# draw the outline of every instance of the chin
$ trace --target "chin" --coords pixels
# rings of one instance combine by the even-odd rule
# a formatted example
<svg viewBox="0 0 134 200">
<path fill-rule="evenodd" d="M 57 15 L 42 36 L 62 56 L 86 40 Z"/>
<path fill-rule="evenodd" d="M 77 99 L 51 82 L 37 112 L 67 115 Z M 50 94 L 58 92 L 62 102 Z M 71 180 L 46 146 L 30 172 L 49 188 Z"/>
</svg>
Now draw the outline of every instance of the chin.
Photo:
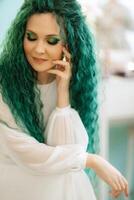
<svg viewBox="0 0 134 200">
<path fill-rule="evenodd" d="M 31 67 L 37 72 L 44 72 L 48 70 L 49 69 L 38 67 L 40 68 L 36 67 Z"/>
<path fill-rule="evenodd" d="M 39 66 L 35 65 L 32 64 L 31 67 L 37 72 L 45 72 L 46 71 L 47 72 L 52 66 L 53 65 L 48 65 L 50 66 L 46 65 L 48 66 L 44 65 L 46 66 L 42 65 L 37 65 Z"/>
</svg>

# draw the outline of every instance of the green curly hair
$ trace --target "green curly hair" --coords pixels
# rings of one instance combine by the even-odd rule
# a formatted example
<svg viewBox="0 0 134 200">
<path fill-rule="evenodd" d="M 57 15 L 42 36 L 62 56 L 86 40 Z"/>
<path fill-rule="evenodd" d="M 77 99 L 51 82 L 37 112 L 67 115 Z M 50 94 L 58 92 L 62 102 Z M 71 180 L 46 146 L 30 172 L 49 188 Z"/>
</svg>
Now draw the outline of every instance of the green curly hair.
<svg viewBox="0 0 134 200">
<path fill-rule="evenodd" d="M 0 91 L 4 100 L 8 105 L 19 127 L 27 133 L 36 138 L 39 142 L 44 143 L 45 139 L 43 135 L 44 131 L 45 131 L 44 118 L 42 110 L 43 105 L 40 98 L 40 92 L 37 86 L 37 74 L 28 62 L 25 56 L 23 46 L 23 41 L 27 22 L 31 15 L 50 12 L 55 14 L 59 20 L 61 17 L 63 20 L 66 33 L 66 40 L 70 52 L 72 56 L 71 58 L 72 66 L 72 76 L 69 89 L 71 107 L 77 110 L 86 129 L 89 137 L 89 141 L 87 151 L 93 153 L 98 151 L 98 112 L 98 71 L 94 41 L 92 34 L 86 22 L 86 18 L 82 13 L 80 4 L 75 0 L 27 0 L 22 5 L 16 17 L 8 31 L 4 42 L 0 57 Z"/>
</svg>

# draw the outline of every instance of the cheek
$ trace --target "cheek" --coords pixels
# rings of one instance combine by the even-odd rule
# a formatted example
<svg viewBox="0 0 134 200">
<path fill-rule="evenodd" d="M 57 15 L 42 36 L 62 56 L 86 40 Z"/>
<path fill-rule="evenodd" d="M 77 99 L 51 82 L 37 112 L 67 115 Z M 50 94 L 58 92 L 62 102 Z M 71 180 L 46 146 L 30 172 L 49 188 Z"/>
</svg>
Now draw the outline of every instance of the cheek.
<svg viewBox="0 0 134 200">
<path fill-rule="evenodd" d="M 58 46 L 58 45 L 54 47 L 50 50 L 49 51 L 51 55 L 52 58 L 53 56 L 53 59 L 60 59 L 62 55 L 62 52 L 63 46 L 61 45 Z"/>
<path fill-rule="evenodd" d="M 24 39 L 23 45 L 24 51 L 27 57 L 27 53 L 28 54 L 31 52 L 32 48 L 32 46 L 28 43 L 30 42 L 28 42 Z"/>
</svg>

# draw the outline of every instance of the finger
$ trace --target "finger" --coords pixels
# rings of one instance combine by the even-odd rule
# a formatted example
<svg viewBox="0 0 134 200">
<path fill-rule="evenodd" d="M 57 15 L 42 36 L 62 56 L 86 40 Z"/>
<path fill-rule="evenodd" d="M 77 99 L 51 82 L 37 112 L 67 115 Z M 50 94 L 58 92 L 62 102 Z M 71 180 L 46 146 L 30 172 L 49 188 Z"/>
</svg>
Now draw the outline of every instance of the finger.
<svg viewBox="0 0 134 200">
<path fill-rule="evenodd" d="M 127 198 L 129 195 L 128 183 L 127 183 L 125 188 L 124 193 L 126 196 Z"/>
<path fill-rule="evenodd" d="M 119 195 L 120 197 L 121 191 L 114 191 L 113 194 L 113 195 L 116 199 Z"/>
<path fill-rule="evenodd" d="M 65 71 L 68 71 L 66 72 L 71 71 L 71 66 L 68 62 L 59 60 L 55 61 L 53 61 L 53 64 L 60 65 L 65 67 Z"/>
<path fill-rule="evenodd" d="M 124 191 L 126 186 L 125 187 L 125 183 L 122 177 L 123 176 L 119 177 L 119 182 L 123 191 Z"/>
<path fill-rule="evenodd" d="M 56 65 L 51 69 L 57 69 L 61 71 L 65 71 L 65 67 L 64 67 L 60 65 Z"/>
<path fill-rule="evenodd" d="M 47 73 L 55 74 L 65 79 L 68 79 L 68 77 L 65 73 L 58 70 L 48 70 Z"/>
<path fill-rule="evenodd" d="M 120 196 L 118 195 L 122 193 L 120 192 L 124 192 L 125 196 L 128 197 L 128 192 L 129 194 L 128 190 L 128 186 L 126 186 L 125 189 L 120 190 L 116 190 L 112 189 L 114 190 L 113 194 L 115 197 Z"/>
<path fill-rule="evenodd" d="M 61 60 L 56 60 L 51 62 L 53 62 L 53 64 L 57 64 L 65 66 L 69 66 L 69 63 L 65 61 Z"/>
<path fill-rule="evenodd" d="M 64 47 L 63 46 L 63 51 L 65 55 L 70 62 L 71 59 L 71 55 L 68 50 Z"/>
<path fill-rule="evenodd" d="M 119 197 L 117 196 L 121 195 L 122 191 L 117 190 L 119 191 L 112 190 L 111 194 L 115 197 Z"/>
<path fill-rule="evenodd" d="M 119 191 L 119 189 L 116 183 L 114 181 L 111 186 L 112 186 L 112 190 L 117 191 Z"/>
<path fill-rule="evenodd" d="M 128 183 L 126 179 L 122 176 L 121 179 L 124 185 L 124 193 L 126 196 L 127 198 L 128 196 L 129 191 L 127 190 L 129 190 L 128 187 Z"/>
<path fill-rule="evenodd" d="M 118 177 L 115 181 L 115 183 L 119 191 L 122 191 L 123 190 L 122 185 L 122 183 L 121 183 L 119 178 Z"/>
<path fill-rule="evenodd" d="M 120 194 L 122 192 L 118 191 L 115 191 L 113 190 L 109 192 L 110 196 L 115 197 L 113 198 L 117 198 Z"/>
<path fill-rule="evenodd" d="M 123 178 L 125 185 L 127 193 L 128 194 L 129 193 L 129 189 L 128 182 L 123 176 Z"/>
</svg>

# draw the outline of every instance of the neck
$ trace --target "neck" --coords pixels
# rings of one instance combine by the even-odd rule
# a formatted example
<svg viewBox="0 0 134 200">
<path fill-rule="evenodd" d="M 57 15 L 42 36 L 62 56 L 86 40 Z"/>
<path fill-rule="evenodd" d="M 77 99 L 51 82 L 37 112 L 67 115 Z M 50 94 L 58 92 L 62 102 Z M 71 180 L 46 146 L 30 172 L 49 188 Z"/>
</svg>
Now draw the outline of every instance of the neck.
<svg viewBox="0 0 134 200">
<path fill-rule="evenodd" d="M 50 83 L 56 78 L 54 74 L 49 74 L 45 72 L 46 73 L 40 72 L 38 72 L 37 81 L 38 84 L 46 84 Z"/>
</svg>

